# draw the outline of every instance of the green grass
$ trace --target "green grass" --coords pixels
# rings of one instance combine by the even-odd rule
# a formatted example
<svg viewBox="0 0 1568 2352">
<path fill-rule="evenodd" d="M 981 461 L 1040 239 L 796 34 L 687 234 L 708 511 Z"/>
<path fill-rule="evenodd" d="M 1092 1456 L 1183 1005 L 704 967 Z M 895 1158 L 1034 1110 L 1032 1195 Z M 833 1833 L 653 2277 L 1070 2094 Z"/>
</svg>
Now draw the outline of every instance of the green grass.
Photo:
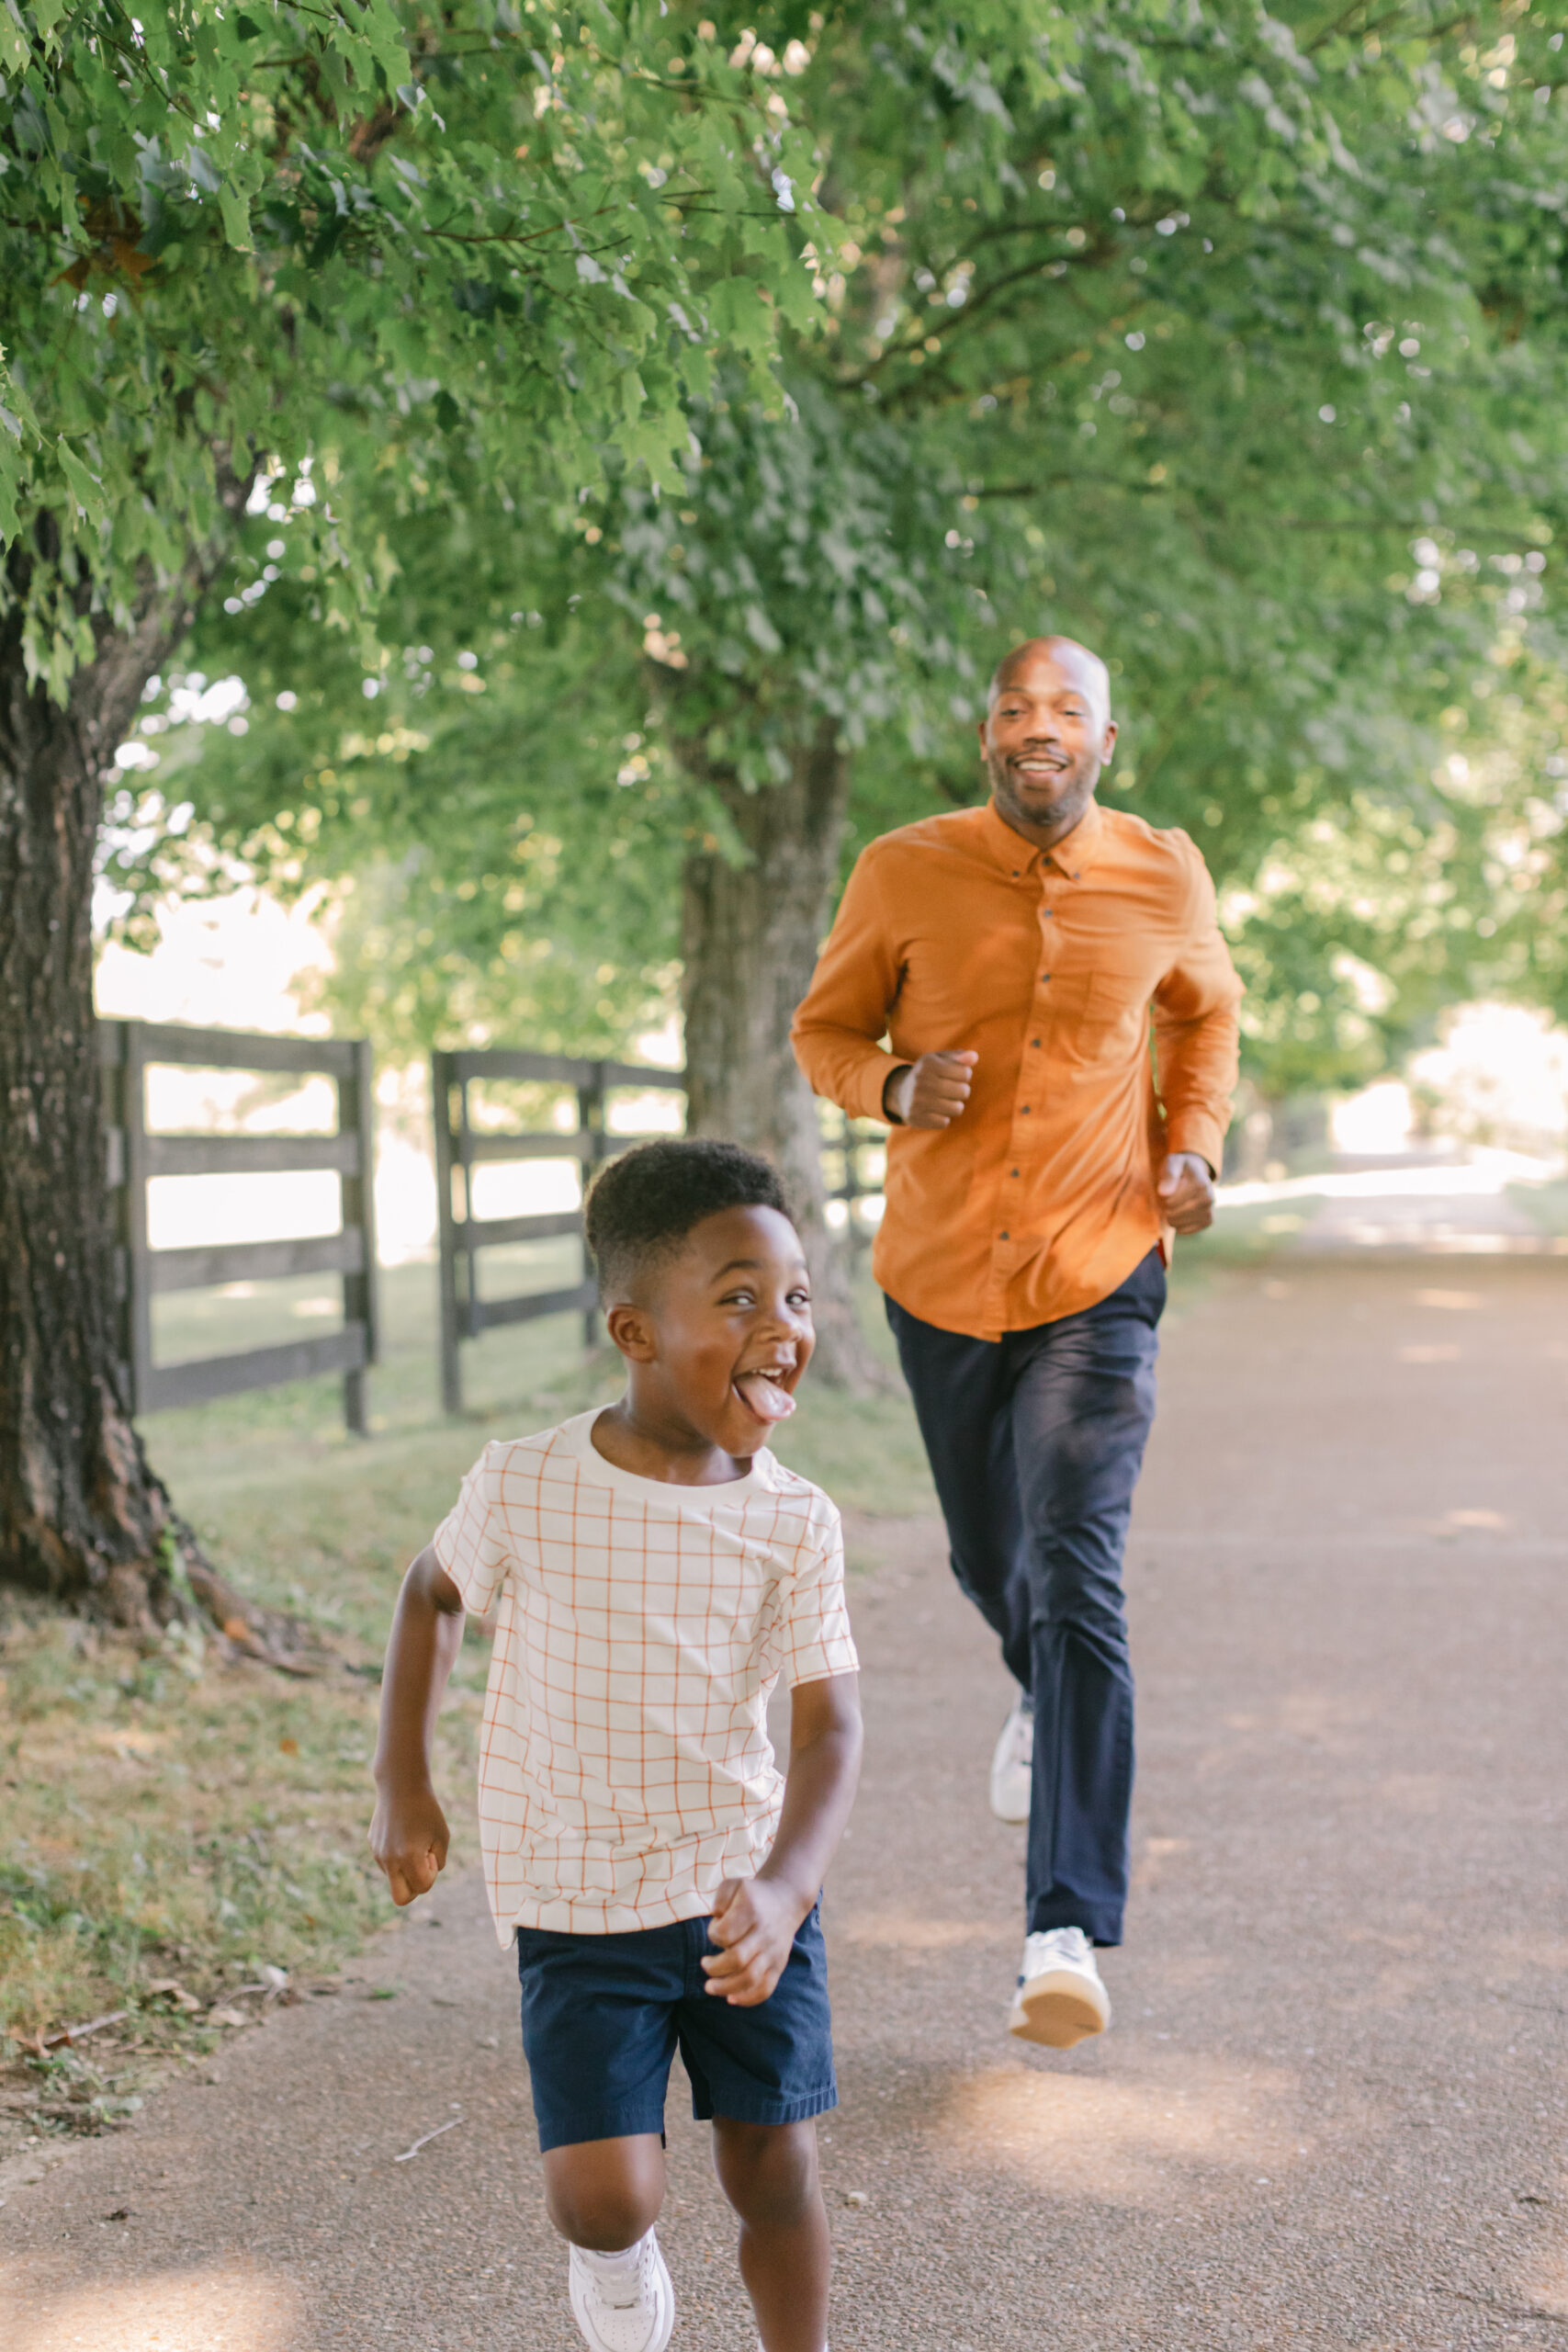
<svg viewBox="0 0 1568 2352">
<path fill-rule="evenodd" d="M 1542 1233 L 1551 1237 L 1568 1236 L 1568 1179 L 1540 1183 L 1514 1183 L 1506 1188 L 1507 1197 L 1517 1204 Z"/>
</svg>

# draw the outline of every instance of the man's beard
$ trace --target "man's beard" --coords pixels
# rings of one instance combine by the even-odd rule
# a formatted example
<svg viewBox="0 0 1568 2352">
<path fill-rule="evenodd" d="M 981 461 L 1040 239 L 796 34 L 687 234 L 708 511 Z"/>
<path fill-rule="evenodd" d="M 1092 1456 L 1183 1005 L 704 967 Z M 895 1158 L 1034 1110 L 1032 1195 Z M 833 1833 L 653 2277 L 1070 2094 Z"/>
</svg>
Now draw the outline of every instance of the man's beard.
<svg viewBox="0 0 1568 2352">
<path fill-rule="evenodd" d="M 1030 822 L 1047 822 L 1060 811 L 1092 792 L 1100 763 L 1086 755 L 1056 771 L 1051 779 L 1052 792 L 1048 803 L 1025 798 L 1006 758 L 987 752 L 986 763 L 992 792 L 1000 805 L 1013 809 Z"/>
</svg>

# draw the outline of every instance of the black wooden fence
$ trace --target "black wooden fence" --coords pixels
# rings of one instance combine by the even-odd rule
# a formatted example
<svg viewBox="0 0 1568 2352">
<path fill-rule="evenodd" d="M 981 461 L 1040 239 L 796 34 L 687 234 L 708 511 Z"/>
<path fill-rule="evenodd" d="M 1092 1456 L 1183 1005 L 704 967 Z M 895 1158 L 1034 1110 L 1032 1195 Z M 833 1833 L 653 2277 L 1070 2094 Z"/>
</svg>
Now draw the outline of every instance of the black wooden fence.
<svg viewBox="0 0 1568 2352">
<path fill-rule="evenodd" d="M 606 1133 L 605 1098 L 614 1089 L 685 1091 L 683 1071 L 519 1050 L 478 1049 L 435 1053 L 432 1068 L 438 1210 L 441 1377 L 444 1408 L 450 1413 L 462 1410 L 460 1344 L 487 1329 L 573 1310 L 582 1314 L 586 1345 L 596 1338 L 595 1292 L 584 1244 L 580 1278 L 567 1287 L 496 1298 L 480 1295 L 478 1252 L 500 1245 L 583 1234 L 581 1207 L 485 1219 L 473 1214 L 473 1171 L 480 1163 L 577 1160 L 583 1190 L 598 1163 L 643 1138 Z M 524 1081 L 573 1089 L 579 1108 L 576 1129 L 496 1130 L 472 1123 L 469 1088 L 486 1081 Z"/>
<path fill-rule="evenodd" d="M 122 1343 L 132 1411 L 145 1413 L 333 1372 L 344 1374 L 344 1419 L 360 1435 L 367 1431 L 366 1367 L 377 1360 L 378 1330 L 374 1211 L 373 1064 L 369 1043 L 257 1035 L 109 1020 L 98 1025 L 106 1083 L 109 1182 L 115 1198 Z M 153 1176 L 278 1172 L 336 1170 L 341 1186 L 341 1230 L 322 1237 L 153 1250 L 148 1241 L 147 1185 Z M 344 1326 L 334 1333 L 165 1367 L 152 1363 L 152 1300 L 158 1295 L 240 1281 L 262 1281 L 332 1272 L 343 1277 Z M 337 1131 L 312 1135 L 160 1134 L 147 1129 L 145 1074 L 149 1064 L 328 1076 L 336 1082 Z"/>
<path fill-rule="evenodd" d="M 847 1239 L 854 1255 L 871 1245 L 874 1228 L 860 1212 L 860 1203 L 883 1195 L 886 1130 L 880 1123 L 852 1119 L 843 1113 L 832 1112 L 823 1136 L 824 1177 L 829 1199 L 845 1202 Z"/>
</svg>

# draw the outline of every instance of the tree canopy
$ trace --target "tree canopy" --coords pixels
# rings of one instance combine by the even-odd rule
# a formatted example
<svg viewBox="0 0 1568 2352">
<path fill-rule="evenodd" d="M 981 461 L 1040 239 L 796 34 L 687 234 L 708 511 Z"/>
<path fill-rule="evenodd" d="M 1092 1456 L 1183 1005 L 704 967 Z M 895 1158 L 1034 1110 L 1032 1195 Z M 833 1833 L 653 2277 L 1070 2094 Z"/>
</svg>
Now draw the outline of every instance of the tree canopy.
<svg viewBox="0 0 1568 2352">
<path fill-rule="evenodd" d="M 388 557 L 372 650 L 316 637 L 310 529 L 253 526 L 245 563 L 279 575 L 269 604 L 213 619 L 198 655 L 252 684 L 250 730 L 180 771 L 197 849 L 214 842 L 282 878 L 359 875 L 342 984 L 400 1035 L 502 1030 L 521 1018 L 585 1039 L 637 1019 L 676 951 L 676 870 L 694 842 L 728 839 L 724 790 L 766 791 L 802 730 L 827 718 L 854 754 L 849 841 L 979 790 L 969 730 L 985 676 L 1005 642 L 1047 626 L 1081 635 L 1111 658 L 1126 729 L 1110 797 L 1195 835 L 1216 871 L 1248 984 L 1249 1064 L 1269 1091 L 1370 1075 L 1450 997 L 1488 986 L 1564 1001 L 1556 564 L 1563 517 L 1562 279 L 1568 179 L 1557 15 L 1507 4 L 1457 21 L 1424 4 L 1383 13 L 1146 1 L 1060 10 L 1013 0 L 952 17 L 934 7 L 844 8 L 801 25 L 789 76 L 764 45 L 734 72 L 788 92 L 824 220 L 791 220 L 813 319 L 782 328 L 783 413 L 733 355 L 689 399 L 690 435 L 662 471 L 629 447 L 605 448 L 603 481 L 569 514 L 489 498 L 490 456 L 472 440 L 461 513 L 432 514 L 377 475 Z M 688 61 L 712 47 L 675 11 L 671 37 Z"/>
<path fill-rule="evenodd" d="M 455 454 L 499 505 L 595 481 L 608 455 L 656 479 L 686 438 L 685 412 L 721 351 L 747 366 L 763 400 L 781 321 L 812 323 L 789 228 L 833 238 L 812 201 L 810 157 L 784 101 L 707 28 L 675 41 L 659 0 L 558 7 L 536 0 L 462 0 L 435 11 L 398 0 L 248 0 L 242 8 L 180 0 L 136 17 L 117 0 L 39 0 L 0 14 L 0 536 L 14 550 L 0 593 L 24 609 L 27 663 L 58 697 L 92 648 L 91 613 L 115 615 L 226 538 L 231 488 L 263 471 L 271 503 L 290 509 L 313 621 L 359 628 L 396 565 L 389 526 L 442 492 Z M 398 496 L 367 527 L 364 493 L 390 486 Z"/>
<path fill-rule="evenodd" d="M 681 982 L 694 1122 L 773 1153 L 800 1204 L 826 1361 L 865 1372 L 842 1269 L 828 1242 L 815 1114 L 784 1041 L 842 860 L 873 831 L 978 795 L 972 727 L 998 653 L 1045 628 L 1078 635 L 1109 659 L 1126 729 L 1105 793 L 1202 844 L 1248 981 L 1246 1052 L 1265 1091 L 1368 1075 L 1448 999 L 1486 988 L 1566 998 L 1560 559 L 1564 526 L 1562 0 L 1492 0 L 1458 18 L 1431 0 L 896 0 L 701 13 L 685 0 L 179 0 L 142 19 L 110 0 L 15 0 L 0 22 L 0 1090 L 28 1148 L 0 1159 L 0 1216 L 21 1240 L 0 1274 L 0 1563 L 44 1589 L 99 1595 L 122 1616 L 170 1606 L 167 1501 L 140 1454 L 118 1369 L 87 917 L 97 859 L 139 910 L 164 884 L 221 887 L 237 862 L 290 889 L 322 878 L 341 899 L 339 1004 L 394 1046 L 459 1036 L 610 1045 Z M 250 705 L 215 726 L 194 675 L 242 678 Z M 118 766 L 126 791 L 99 845 L 100 797 Z"/>
</svg>

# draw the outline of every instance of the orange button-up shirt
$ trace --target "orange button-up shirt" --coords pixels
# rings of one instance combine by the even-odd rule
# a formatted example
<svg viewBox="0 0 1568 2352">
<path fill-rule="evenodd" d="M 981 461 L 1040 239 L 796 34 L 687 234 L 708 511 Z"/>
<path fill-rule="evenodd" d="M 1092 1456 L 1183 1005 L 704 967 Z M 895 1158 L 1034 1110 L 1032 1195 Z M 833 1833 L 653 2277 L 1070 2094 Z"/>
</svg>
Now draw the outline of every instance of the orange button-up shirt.
<svg viewBox="0 0 1568 2352">
<path fill-rule="evenodd" d="M 1214 887 L 1189 836 L 1094 804 L 1051 853 L 1033 848 L 988 805 L 910 824 L 873 842 L 858 859 L 792 1035 L 798 1060 L 813 1087 L 853 1116 L 884 1119 L 883 1087 L 894 1069 L 931 1051 L 974 1049 L 979 1055 L 968 1105 L 948 1129 L 893 1128 L 874 1268 L 882 1288 L 914 1315 L 944 1329 L 988 1339 L 1063 1317 L 1110 1295 L 1165 1236 L 1154 1188 L 1159 1159 L 1169 1150 L 1200 1153 L 1217 1172 L 1236 1071 L 1240 984 L 1217 926 Z"/>
</svg>

